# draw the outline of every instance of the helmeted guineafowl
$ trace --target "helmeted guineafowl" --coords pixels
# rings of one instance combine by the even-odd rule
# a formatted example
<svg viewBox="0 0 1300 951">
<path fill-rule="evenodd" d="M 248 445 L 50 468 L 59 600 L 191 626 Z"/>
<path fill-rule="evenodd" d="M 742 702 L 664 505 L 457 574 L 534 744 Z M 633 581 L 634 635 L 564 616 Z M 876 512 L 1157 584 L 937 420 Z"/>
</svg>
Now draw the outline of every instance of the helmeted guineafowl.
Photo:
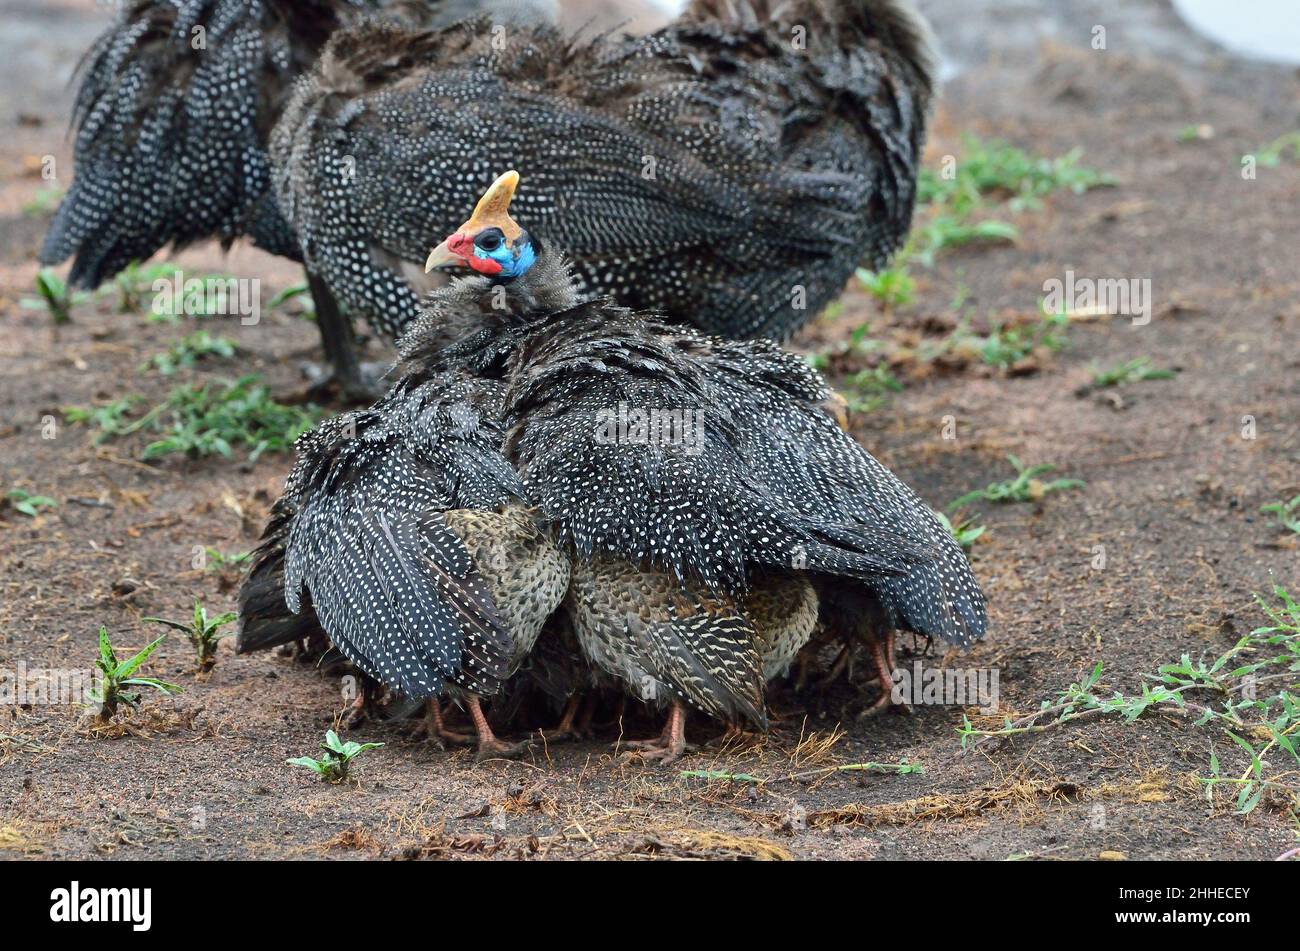
<svg viewBox="0 0 1300 951">
<path fill-rule="evenodd" d="M 935 67 L 927 27 L 906 0 L 693 0 L 677 20 L 644 38 L 575 40 L 550 27 L 504 30 L 486 20 L 432 32 L 376 23 L 337 33 L 287 107 L 272 139 L 281 209 L 301 234 L 306 260 L 348 308 L 382 333 L 396 336 L 418 313 L 418 294 L 433 288 L 421 269 L 428 248 L 452 226 L 501 167 L 517 167 L 530 182 L 519 206 L 535 229 L 569 253 L 578 287 L 724 336 L 786 338 L 833 300 L 859 265 L 879 268 L 902 243 L 909 228 Z"/>
<path fill-rule="evenodd" d="M 562 253 L 520 227 L 507 212 L 519 176 L 509 172 L 494 183 L 467 222 L 429 254 L 428 265 L 460 265 L 477 273 L 431 294 L 424 313 L 401 341 L 402 375 L 386 398 L 364 415 L 392 458 L 437 461 L 387 474 L 329 461 L 362 448 L 308 436 L 274 527 L 281 541 L 267 545 L 252 576 L 264 585 L 280 558 L 291 610 L 304 583 L 327 634 L 362 667 L 401 689 L 432 689 L 455 676 L 456 639 L 471 634 L 461 615 L 437 630 L 433 652 L 391 654 L 405 642 L 367 634 L 366 616 L 423 617 L 448 600 L 438 584 L 465 565 L 468 531 L 447 545 L 423 544 L 424 559 L 394 559 L 391 534 L 370 527 L 396 510 L 415 526 L 445 523 L 447 510 L 516 507 L 569 563 L 565 609 L 588 663 L 632 693 L 669 706 L 668 727 L 651 752 L 668 760 L 681 753 L 686 705 L 723 718 L 765 724 L 762 684 L 783 669 L 811 634 L 821 591 L 852 591 L 881 605 L 882 623 L 966 645 L 985 633 L 984 601 L 961 549 L 921 500 L 842 431 L 821 407 L 828 391 L 815 370 L 769 341 L 726 341 L 580 293 Z M 450 427 L 421 394 L 458 387 L 474 426 Z M 486 603 L 477 596 L 457 599 L 499 622 L 507 613 Z M 246 614 L 241 643 L 269 620 Z M 560 602 L 550 584 L 532 617 Z M 450 433 L 461 443 L 453 457 L 442 450 Z M 518 661 L 518 643 L 497 653 Z M 515 570 L 509 558 L 496 571 Z"/>
</svg>

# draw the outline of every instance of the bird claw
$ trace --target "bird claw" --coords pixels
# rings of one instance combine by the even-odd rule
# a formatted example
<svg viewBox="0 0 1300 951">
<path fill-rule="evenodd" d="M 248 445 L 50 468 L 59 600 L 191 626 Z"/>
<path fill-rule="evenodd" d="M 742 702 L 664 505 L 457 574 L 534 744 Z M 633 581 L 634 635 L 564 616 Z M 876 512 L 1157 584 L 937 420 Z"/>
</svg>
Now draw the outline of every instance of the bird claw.
<svg viewBox="0 0 1300 951">
<path fill-rule="evenodd" d="M 492 759 L 518 759 L 532 748 L 532 743 L 526 740 L 518 743 L 510 743 L 494 738 L 481 743 L 475 755 L 475 762 L 480 763 Z"/>
<path fill-rule="evenodd" d="M 730 727 L 724 732 L 706 744 L 711 748 L 746 748 L 760 745 L 765 739 L 764 734 Z"/>
<path fill-rule="evenodd" d="M 541 738 L 548 745 L 583 741 L 591 738 L 591 731 L 573 728 L 550 731 L 538 731 Z"/>
<path fill-rule="evenodd" d="M 417 722 L 407 731 L 406 736 L 410 739 L 417 742 L 427 742 L 444 751 L 449 743 L 462 746 L 472 746 L 477 742 L 477 738 L 469 735 L 448 730 L 439 730 L 433 727 L 427 722 Z"/>
<path fill-rule="evenodd" d="M 870 706 L 859 712 L 856 719 L 861 720 L 880 715 L 885 712 L 891 712 L 909 714 L 913 712 L 910 706 L 903 701 L 895 702 L 892 697 L 891 692 L 882 692 L 880 697 Z"/>
<path fill-rule="evenodd" d="M 435 731 L 431 737 L 444 745 L 449 744 L 464 746 L 473 746 L 478 742 L 476 737 L 465 733 L 447 730 Z"/>
<path fill-rule="evenodd" d="M 661 737 L 649 740 L 624 741 L 614 744 L 615 748 L 623 748 L 622 759 L 625 761 L 636 760 L 640 762 L 656 762 L 660 765 L 669 765 L 686 753 L 695 751 L 698 747 L 684 742 L 667 742 Z"/>
<path fill-rule="evenodd" d="M 650 741 L 646 745 L 624 750 L 622 757 L 624 761 L 636 761 L 644 763 L 656 763 L 662 767 L 676 762 L 690 747 L 684 747 L 680 749 Z M 624 745 L 631 747 L 630 743 Z"/>
</svg>

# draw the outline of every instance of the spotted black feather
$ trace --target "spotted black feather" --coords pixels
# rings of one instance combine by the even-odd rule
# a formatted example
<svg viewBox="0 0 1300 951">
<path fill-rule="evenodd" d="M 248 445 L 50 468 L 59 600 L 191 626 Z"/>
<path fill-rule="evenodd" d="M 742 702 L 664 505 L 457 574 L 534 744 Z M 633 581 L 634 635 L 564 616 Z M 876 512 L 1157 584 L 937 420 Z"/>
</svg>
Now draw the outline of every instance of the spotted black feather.
<svg viewBox="0 0 1300 951">
<path fill-rule="evenodd" d="M 486 582 L 447 519 L 460 508 L 496 508 L 518 501 L 523 487 L 496 450 L 502 436 L 482 410 L 492 411 L 495 397 L 484 384 L 449 377 L 429 380 L 405 380 L 372 409 L 331 419 L 299 440 L 297 461 L 271 527 L 278 533 L 253 568 L 250 581 L 274 575 L 279 560 L 285 606 L 291 614 L 310 608 L 336 647 L 366 673 L 414 698 L 440 693 L 444 679 L 475 693 L 492 694 L 507 673 L 513 645 Z M 264 623 L 245 612 L 239 649 L 265 646 Z"/>
<path fill-rule="evenodd" d="M 298 237 L 281 214 L 273 193 L 268 141 L 296 80 L 312 66 L 329 37 L 345 24 L 400 22 L 416 27 L 444 26 L 499 6 L 494 0 L 129 0 L 83 58 L 73 118 L 75 132 L 73 181 L 54 218 L 39 257 L 50 266 L 72 257 L 71 283 L 94 288 L 133 261 L 147 259 L 160 249 L 213 239 L 227 246 L 241 237 L 274 254 L 301 261 Z"/>
<path fill-rule="evenodd" d="M 965 554 L 928 505 L 819 409 L 830 393 L 821 377 L 796 356 L 762 343 L 740 344 L 715 340 L 707 357 L 715 383 L 714 398 L 727 407 L 737 421 L 735 430 L 746 468 L 786 504 L 811 519 L 837 526 L 873 525 L 910 540 L 929 554 L 903 572 L 870 578 L 870 585 L 882 602 L 889 625 L 966 647 L 984 635 L 986 628 L 985 601 Z"/>
<path fill-rule="evenodd" d="M 835 296 L 858 265 L 882 266 L 908 230 L 934 71 L 927 32 L 905 0 L 695 0 L 677 21 L 644 38 L 576 41 L 548 27 L 509 31 L 504 43 L 490 20 L 434 32 L 371 25 L 338 33 L 295 94 L 273 136 L 277 189 L 283 212 L 299 231 L 308 265 L 328 282 L 335 295 L 382 334 L 398 335 L 417 315 L 417 291 L 428 289 L 420 264 L 501 168 L 516 167 L 530 185 L 517 204 L 532 228 L 570 253 L 581 288 L 727 336 L 786 338 Z"/>
<path fill-rule="evenodd" d="M 123 5 L 117 19 L 85 56 L 73 120 L 76 130 L 73 181 L 46 238 L 40 258 L 49 265 L 73 256 L 72 283 L 93 288 L 135 260 L 145 260 L 165 245 L 181 246 L 211 237 L 227 244 L 244 235 L 273 253 L 298 258 L 297 241 L 270 198 L 271 174 L 265 143 L 293 82 L 315 59 L 323 43 L 359 0 L 134 0 Z"/>
<path fill-rule="evenodd" d="M 533 503 L 580 560 L 604 553 L 670 570 L 684 583 L 699 581 L 712 590 L 741 596 L 758 567 L 841 578 L 878 598 L 891 625 L 965 646 L 983 635 L 987 624 L 984 599 L 960 548 L 924 501 L 841 430 L 821 408 L 830 391 L 819 374 L 798 357 L 767 341 L 728 341 L 627 311 L 605 299 L 582 299 L 560 255 L 545 248 L 532 270 L 508 285 L 493 285 L 483 277 L 460 280 L 431 296 L 427 312 L 401 343 L 407 372 L 457 366 L 502 381 L 501 422 L 507 434 L 503 452 L 517 470 Z M 681 440 L 634 439 L 608 428 L 620 409 L 692 412 L 696 429 Z"/>
</svg>

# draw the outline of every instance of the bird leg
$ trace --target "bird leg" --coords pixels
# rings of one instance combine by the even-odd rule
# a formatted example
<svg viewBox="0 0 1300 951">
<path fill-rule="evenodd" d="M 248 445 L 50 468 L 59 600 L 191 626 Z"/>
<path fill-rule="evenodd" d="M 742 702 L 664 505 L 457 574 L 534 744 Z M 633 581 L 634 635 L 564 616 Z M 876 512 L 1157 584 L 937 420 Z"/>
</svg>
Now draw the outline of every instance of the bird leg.
<svg viewBox="0 0 1300 951">
<path fill-rule="evenodd" d="M 494 734 L 481 708 L 480 699 L 476 694 L 468 693 L 466 697 L 466 703 L 478 736 L 478 750 L 475 758 L 477 762 L 492 758 L 516 758 L 529 748 L 529 742 L 509 743 L 499 740 Z"/>
<path fill-rule="evenodd" d="M 624 744 L 632 755 L 644 760 L 657 760 L 664 765 L 674 762 L 687 750 L 685 735 L 685 727 L 687 712 L 685 706 L 679 702 L 673 702 L 664 728 L 660 736 L 654 740 L 632 741 Z"/>
<path fill-rule="evenodd" d="M 357 696 L 349 705 L 348 710 L 342 721 L 342 726 L 348 730 L 355 729 L 364 723 L 367 718 L 368 709 L 367 688 L 363 685 Z"/>
<path fill-rule="evenodd" d="M 357 696 L 352 700 L 342 722 L 343 729 L 351 730 L 360 726 L 377 713 L 378 698 L 381 691 L 379 684 L 366 675 L 361 674 L 358 679 L 358 689 Z"/>
<path fill-rule="evenodd" d="M 375 380 L 368 379 L 358 358 L 351 321 L 340 312 L 337 302 L 325 282 L 311 272 L 306 271 L 307 280 L 315 305 L 316 319 L 326 357 L 332 369 L 330 375 L 322 374 L 308 389 L 309 394 L 318 395 L 332 384 L 336 384 L 345 399 L 366 403 L 372 402 L 384 392 Z"/>
<path fill-rule="evenodd" d="M 843 675 L 851 682 L 853 671 L 852 657 L 853 653 L 851 644 L 846 642 L 841 649 L 828 672 L 817 682 L 816 686 L 819 690 L 830 685 Z"/>
<path fill-rule="evenodd" d="M 765 738 L 764 734 L 746 729 L 746 724 L 742 721 L 728 719 L 726 724 L 724 732 L 706 745 L 715 748 L 729 748 L 752 747 L 762 742 Z"/>
<path fill-rule="evenodd" d="M 314 663 L 327 651 L 330 645 L 323 633 L 316 631 L 306 637 L 291 641 L 277 648 L 277 655 L 295 659 L 302 664 Z"/>
<path fill-rule="evenodd" d="M 559 723 L 554 731 L 542 733 L 543 738 L 549 743 L 564 742 L 584 739 L 589 736 L 596 703 L 594 693 L 577 691 L 568 700 Z"/>
<path fill-rule="evenodd" d="M 882 637 L 873 631 L 866 637 L 880 687 L 880 695 L 874 703 L 859 714 L 859 719 L 877 714 L 884 710 L 895 708 L 903 712 L 911 712 L 909 706 L 904 702 L 895 702 L 892 696 L 895 684 L 892 671 L 896 668 L 895 651 L 895 633 L 891 628 Z"/>
<path fill-rule="evenodd" d="M 427 702 L 427 708 L 424 729 L 425 738 L 444 748 L 444 743 L 452 743 L 460 745 L 474 745 L 475 739 L 467 734 L 454 732 L 446 729 L 443 722 L 441 704 L 438 698 L 432 696 Z"/>
<path fill-rule="evenodd" d="M 597 692 L 593 690 L 586 693 L 581 711 L 578 716 L 576 727 L 577 735 L 584 738 L 590 736 L 593 730 L 593 723 L 599 700 Z"/>
</svg>

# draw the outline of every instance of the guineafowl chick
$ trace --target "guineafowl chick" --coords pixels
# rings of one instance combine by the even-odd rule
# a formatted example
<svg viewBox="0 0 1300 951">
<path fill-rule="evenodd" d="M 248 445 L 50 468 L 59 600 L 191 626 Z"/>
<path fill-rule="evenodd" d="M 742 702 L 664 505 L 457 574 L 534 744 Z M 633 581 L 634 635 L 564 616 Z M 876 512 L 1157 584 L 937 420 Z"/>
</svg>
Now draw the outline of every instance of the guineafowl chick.
<svg viewBox="0 0 1300 951">
<path fill-rule="evenodd" d="M 511 506 L 500 512 L 465 509 L 449 511 L 444 515 L 450 528 L 459 537 L 481 575 L 503 623 L 512 636 L 512 648 L 507 661 L 505 680 L 512 676 L 531 653 L 547 621 L 569 587 L 569 560 L 537 526 L 531 511 L 521 506 Z M 467 709 L 475 726 L 480 758 L 487 755 L 512 756 L 523 750 L 527 744 L 508 744 L 494 738 L 476 696 L 460 689 L 453 681 L 448 692 L 452 699 Z M 437 701 L 430 701 L 433 732 L 442 738 L 469 742 L 469 738 L 457 736 L 442 728 Z"/>
<path fill-rule="evenodd" d="M 758 638 L 750 617 L 731 597 L 709 593 L 700 584 L 683 584 L 666 571 L 638 566 L 625 559 L 601 555 L 575 564 L 566 606 L 585 657 L 598 670 L 622 684 L 634 697 L 669 710 L 663 734 L 657 739 L 623 744 L 649 758 L 671 763 L 686 750 L 685 727 L 688 705 L 726 722 L 745 720 L 764 731 L 767 726 Z"/>
<path fill-rule="evenodd" d="M 497 449 L 503 435 L 492 419 L 500 389 L 482 381 L 451 376 L 404 380 L 373 408 L 333 418 L 298 440 L 298 457 L 241 594 L 241 628 L 235 648 L 241 653 L 274 646 L 317 626 L 363 673 L 411 698 L 438 697 L 449 686 L 453 699 L 466 707 L 476 728 L 480 756 L 514 754 L 518 749 L 495 738 L 480 708 L 479 696 L 492 696 L 526 654 L 567 588 L 568 563 L 536 527 L 521 501 L 522 486 Z M 445 735 L 435 701 L 429 710 L 433 731 Z"/>
</svg>

